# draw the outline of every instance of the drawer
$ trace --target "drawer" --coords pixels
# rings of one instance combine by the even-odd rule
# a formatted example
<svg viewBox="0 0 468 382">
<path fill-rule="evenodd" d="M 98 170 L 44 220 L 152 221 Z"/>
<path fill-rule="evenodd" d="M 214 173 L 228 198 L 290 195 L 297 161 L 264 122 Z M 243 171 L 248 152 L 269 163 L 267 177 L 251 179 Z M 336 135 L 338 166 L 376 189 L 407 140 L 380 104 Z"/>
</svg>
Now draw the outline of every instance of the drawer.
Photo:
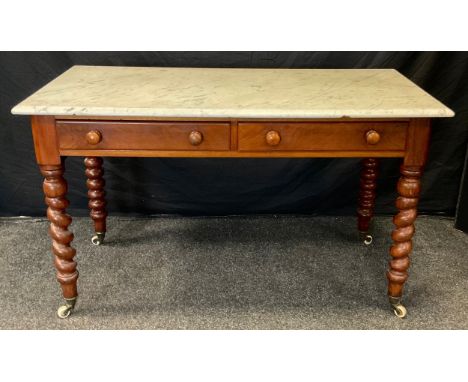
<svg viewBox="0 0 468 382">
<path fill-rule="evenodd" d="M 238 151 L 334 151 L 338 150 L 355 151 L 374 151 L 378 150 L 395 151 L 400 151 L 405 149 L 408 122 L 354 122 L 293 122 L 289 123 L 281 122 L 247 122 L 239 123 L 238 138 Z"/>
<path fill-rule="evenodd" d="M 76 150 L 85 149 L 114 150 L 230 150 L 230 123 L 180 122 L 131 122 L 73 121 L 57 121 L 56 125 L 60 149 Z"/>
</svg>

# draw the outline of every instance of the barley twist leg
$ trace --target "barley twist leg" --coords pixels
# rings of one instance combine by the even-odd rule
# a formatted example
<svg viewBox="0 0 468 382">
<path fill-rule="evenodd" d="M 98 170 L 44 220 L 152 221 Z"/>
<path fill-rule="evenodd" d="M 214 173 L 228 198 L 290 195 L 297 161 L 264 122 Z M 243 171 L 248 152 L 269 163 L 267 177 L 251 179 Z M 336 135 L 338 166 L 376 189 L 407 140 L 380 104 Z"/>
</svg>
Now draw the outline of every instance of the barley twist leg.
<svg viewBox="0 0 468 382">
<path fill-rule="evenodd" d="M 373 216 L 375 204 L 378 170 L 379 161 L 375 158 L 366 158 L 362 160 L 362 168 L 360 176 L 360 185 L 357 215 L 358 213 L 358 230 L 365 244 L 370 245 L 373 239 L 369 232 L 369 227 Z"/>
<path fill-rule="evenodd" d="M 86 168 L 85 172 L 87 177 L 87 184 L 89 201 L 88 205 L 90 209 L 90 216 L 94 222 L 95 234 L 91 240 L 93 244 L 98 245 L 103 243 L 106 231 L 106 220 L 107 216 L 105 194 L 105 181 L 103 177 L 104 172 L 103 167 L 103 159 L 99 157 L 88 157 L 83 160 Z"/>
<path fill-rule="evenodd" d="M 404 284 L 408 278 L 408 269 L 410 265 L 410 261 L 409 256 L 412 250 L 412 238 L 415 232 L 414 222 L 417 216 L 417 205 L 419 200 L 420 188 L 420 180 L 422 172 L 421 166 L 402 166 L 400 170 L 401 174 L 397 187 L 399 195 L 396 202 L 396 206 L 399 211 L 393 220 L 395 227 L 396 227 L 392 233 L 393 244 L 390 250 L 391 259 L 389 263 L 389 269 L 387 273 L 388 283 L 388 293 L 390 302 L 394 309 L 395 314 L 402 318 L 406 316 L 406 309 L 401 303 Z"/>
<path fill-rule="evenodd" d="M 78 276 L 77 265 L 74 259 L 76 252 L 74 248 L 70 245 L 74 237 L 68 228 L 73 219 L 65 212 L 70 202 L 66 199 L 67 187 L 67 183 L 63 177 L 64 169 L 63 165 L 40 165 L 41 172 L 44 177 L 43 189 L 45 194 L 45 201 L 48 207 L 47 212 L 47 216 L 50 222 L 49 233 L 52 239 L 52 248 L 56 270 L 57 279 L 61 285 L 65 304 L 59 308 L 58 313 L 59 317 L 64 318 L 70 315 L 75 305 L 78 294 L 77 291 L 77 282 Z"/>
</svg>

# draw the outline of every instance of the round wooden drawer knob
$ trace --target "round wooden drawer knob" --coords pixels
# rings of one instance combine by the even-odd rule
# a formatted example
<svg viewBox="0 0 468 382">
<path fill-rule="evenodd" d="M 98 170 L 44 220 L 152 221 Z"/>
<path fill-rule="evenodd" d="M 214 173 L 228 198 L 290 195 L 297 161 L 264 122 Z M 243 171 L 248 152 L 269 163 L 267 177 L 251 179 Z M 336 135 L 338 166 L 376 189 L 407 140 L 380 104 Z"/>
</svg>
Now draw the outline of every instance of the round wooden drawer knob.
<svg viewBox="0 0 468 382">
<path fill-rule="evenodd" d="M 279 133 L 277 131 L 271 130 L 266 135 L 265 140 L 266 138 L 266 143 L 271 146 L 276 146 L 280 143 L 281 139 L 281 137 Z"/>
<path fill-rule="evenodd" d="M 189 141 L 192 145 L 196 146 L 201 144 L 203 141 L 203 136 L 201 132 L 197 131 L 192 131 L 189 135 Z"/>
<path fill-rule="evenodd" d="M 91 130 L 93 131 L 89 131 L 86 135 L 86 140 L 89 144 L 94 145 L 98 144 L 102 139 L 102 135 L 100 131 L 96 130 Z"/>
<path fill-rule="evenodd" d="M 371 145 L 373 145 L 377 144 L 380 140 L 380 135 L 377 131 L 373 130 L 369 130 L 366 134 L 366 142 Z"/>
</svg>

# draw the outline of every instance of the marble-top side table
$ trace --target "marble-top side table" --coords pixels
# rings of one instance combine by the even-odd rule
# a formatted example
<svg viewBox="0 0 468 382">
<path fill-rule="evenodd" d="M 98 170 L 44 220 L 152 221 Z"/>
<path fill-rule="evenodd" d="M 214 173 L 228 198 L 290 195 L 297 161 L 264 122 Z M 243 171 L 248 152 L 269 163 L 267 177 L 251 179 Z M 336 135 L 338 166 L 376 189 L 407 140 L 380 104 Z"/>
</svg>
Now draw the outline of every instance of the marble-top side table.
<svg viewBox="0 0 468 382">
<path fill-rule="evenodd" d="M 388 297 L 397 317 L 405 317 L 407 313 L 401 302 L 403 286 L 406 281 L 420 189 L 420 180 L 428 149 L 431 118 L 452 117 L 453 112 L 396 71 L 387 69 L 225 69 L 74 66 L 15 107 L 13 114 L 31 115 L 36 158 L 44 178 L 44 190 L 58 280 L 66 303 L 57 310 L 60 318 L 68 317 L 76 304 L 78 274 L 74 248 L 70 245 L 74 236 L 68 229 L 72 219 L 67 213 L 67 184 L 64 178 L 64 156 L 85 156 L 90 213 L 95 225 L 93 244 L 102 245 L 106 231 L 106 215 L 102 157 L 202 157 L 267 158 L 356 157 L 363 158 L 358 206 L 358 228 L 368 245 L 373 241 L 368 228 L 373 214 L 379 158 L 392 157 L 402 158 L 396 205 L 398 212 L 394 218 L 393 242 L 388 272 Z"/>
</svg>

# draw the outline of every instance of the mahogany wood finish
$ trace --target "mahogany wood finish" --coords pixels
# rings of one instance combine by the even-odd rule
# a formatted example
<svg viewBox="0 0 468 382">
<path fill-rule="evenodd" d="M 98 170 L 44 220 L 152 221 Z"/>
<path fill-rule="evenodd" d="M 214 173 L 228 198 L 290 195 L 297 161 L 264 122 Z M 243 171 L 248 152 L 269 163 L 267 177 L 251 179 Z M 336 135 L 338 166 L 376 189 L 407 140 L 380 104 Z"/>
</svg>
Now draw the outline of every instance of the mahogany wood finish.
<svg viewBox="0 0 468 382">
<path fill-rule="evenodd" d="M 59 151 L 58 137 L 56 133 L 55 118 L 48 116 L 32 116 L 31 121 L 32 131 L 34 143 L 36 159 L 38 164 L 59 165 L 61 164 L 61 159 Z"/>
<path fill-rule="evenodd" d="M 192 131 L 189 135 L 189 141 L 193 146 L 197 146 L 201 144 L 203 140 L 203 136 L 201 132 L 197 131 Z"/>
<path fill-rule="evenodd" d="M 237 119 L 233 119 L 230 121 L 231 137 L 230 135 L 231 143 L 231 147 L 230 145 L 231 152 L 236 152 L 238 148 L 238 121 Z"/>
<path fill-rule="evenodd" d="M 98 144 L 102 139 L 102 135 L 100 131 L 96 130 L 92 130 L 87 133 L 85 139 L 86 137 L 86 140 L 89 144 L 94 145 Z"/>
<path fill-rule="evenodd" d="M 380 140 L 380 135 L 377 131 L 373 130 L 369 130 L 366 134 L 366 142 L 370 145 L 376 145 Z"/>
<path fill-rule="evenodd" d="M 410 261 L 409 257 L 413 247 L 412 242 L 412 238 L 415 232 L 414 222 L 417 216 L 417 207 L 421 186 L 422 169 L 426 162 L 429 143 L 430 131 L 430 119 L 415 119 L 410 122 L 405 156 L 400 171 L 401 175 L 397 185 L 397 190 L 399 195 L 396 201 L 396 206 L 399 211 L 393 220 L 395 228 L 392 234 L 393 244 L 390 250 L 391 259 L 389 263 L 389 269 L 387 273 L 388 283 L 388 293 L 391 302 L 399 301 L 402 295 L 404 284 L 408 277 L 407 271 L 410 265 Z"/>
<path fill-rule="evenodd" d="M 92 119 L 86 120 L 69 118 L 57 120 L 60 155 L 73 156 L 160 157 L 250 157 L 254 158 L 287 157 L 307 158 L 320 157 L 403 157 L 405 153 L 405 144 L 409 120 L 351 120 L 347 119 L 299 122 L 294 120 L 253 121 L 245 120 L 237 120 L 210 122 L 205 120 L 195 121 L 155 121 L 131 119 L 126 121 L 105 120 L 99 121 Z M 102 133 L 102 141 L 97 144 L 89 144 L 85 138 L 87 133 L 94 130 Z M 373 141 L 377 132 L 380 141 L 369 145 L 366 135 L 369 131 Z M 208 137 L 204 129 L 208 127 L 212 128 Z"/>
<path fill-rule="evenodd" d="M 358 230 L 362 233 L 367 233 L 369 230 L 369 226 L 374 212 L 376 193 L 378 170 L 379 163 L 377 158 L 366 158 L 362 160 L 362 168 L 360 176 L 360 186 L 358 204 L 359 204 L 358 211 Z"/>
<path fill-rule="evenodd" d="M 391 157 L 404 157 L 398 184 L 397 214 L 394 219 L 395 227 L 392 236 L 394 243 L 390 250 L 391 258 L 388 273 L 388 293 L 394 308 L 401 297 L 408 270 L 420 188 L 420 178 L 426 158 L 430 132 L 429 119 L 382 119 L 354 120 L 347 118 L 335 120 L 271 120 L 233 119 L 229 120 L 214 118 L 209 120 L 176 118 L 170 121 L 159 118 L 73 117 L 33 116 L 32 127 L 37 160 L 45 178 L 44 187 L 48 209 L 47 215 L 51 223 L 50 234 L 52 238 L 57 276 L 66 299 L 77 297 L 75 251 L 70 244 L 74 235 L 67 229 L 72 219 L 64 212 L 69 203 L 66 198 L 67 186 L 63 176 L 62 156 L 85 156 L 85 161 L 89 200 L 90 214 L 94 221 L 96 232 L 106 232 L 106 222 L 105 195 L 102 162 L 102 156 L 125 157 L 287 157 L 363 157 L 360 187 L 358 215 L 359 230 L 367 232 L 374 208 L 378 158 Z"/>
<path fill-rule="evenodd" d="M 278 132 L 274 130 L 269 130 L 265 136 L 266 142 L 269 146 L 277 146 L 281 141 L 281 137 L 279 133 Z"/>
<path fill-rule="evenodd" d="M 86 166 L 85 173 L 87 177 L 87 183 L 89 201 L 88 205 L 90 209 L 90 216 L 94 222 L 95 232 L 98 233 L 106 233 L 106 218 L 107 216 L 105 194 L 105 181 L 103 177 L 104 172 L 103 167 L 103 159 L 99 157 L 86 157 L 84 160 L 85 168 Z"/>
<path fill-rule="evenodd" d="M 230 123 L 214 123 L 206 122 L 200 123 L 178 122 L 106 122 L 84 121 L 58 121 L 57 126 L 57 131 L 60 149 L 77 150 L 83 149 L 144 150 L 230 150 Z M 87 139 L 89 133 L 95 131 L 101 133 L 102 139 L 96 143 L 90 143 Z"/>
<path fill-rule="evenodd" d="M 353 151 L 382 150 L 395 151 L 404 150 L 405 146 L 407 123 L 403 122 L 337 122 L 333 123 L 315 122 L 275 122 L 267 123 L 239 122 L 239 151 L 263 151 L 267 150 L 298 151 Z M 379 140 L 370 140 L 374 143 L 369 144 L 365 135 L 371 131 L 373 136 L 379 135 Z"/>
<path fill-rule="evenodd" d="M 274 150 L 266 151 L 220 151 L 214 150 L 210 151 L 184 150 L 114 150 L 110 149 L 106 150 L 78 149 L 60 149 L 60 155 L 65 156 L 77 156 L 81 157 L 88 156 L 113 157 L 141 157 L 172 158 L 354 158 L 370 157 L 403 158 L 405 154 L 405 150 L 391 151 L 382 150 L 384 151 L 372 150 L 368 151 L 360 150 L 336 150 L 306 151 L 302 150 L 294 151 L 278 151 Z"/>
<path fill-rule="evenodd" d="M 428 153 L 429 143 L 431 130 L 430 121 L 429 119 L 414 119 L 410 121 L 408 130 L 406 147 L 404 159 L 404 165 L 409 166 L 424 166 L 426 162 Z"/>
<path fill-rule="evenodd" d="M 52 249 L 54 256 L 54 262 L 57 273 L 57 279 L 61 285 L 63 293 L 64 299 L 71 299 L 77 297 L 77 282 L 78 276 L 77 265 L 74 259 L 76 253 L 75 249 L 70 246 L 74 236 L 68 229 L 73 219 L 65 212 L 69 204 L 66 198 L 67 188 L 67 184 L 63 176 L 64 168 L 62 164 L 59 165 L 40 165 L 41 174 L 45 177 L 43 188 L 45 195 L 45 201 L 48 207 L 47 212 L 47 216 L 50 222 L 49 233 L 52 239 Z"/>
<path fill-rule="evenodd" d="M 414 223 L 417 216 L 417 206 L 419 198 L 420 188 L 421 166 L 408 166 L 402 165 L 400 172 L 402 173 L 397 186 L 399 196 L 396 202 L 396 206 L 399 211 L 393 220 L 396 227 L 392 234 L 392 238 L 394 242 L 390 250 L 392 259 L 389 264 L 389 269 L 387 273 L 388 282 L 388 293 L 390 297 L 399 298 L 402 294 L 404 284 L 408 277 L 407 270 L 410 264 L 409 256 L 412 250 L 412 240 L 415 230 Z"/>
</svg>

